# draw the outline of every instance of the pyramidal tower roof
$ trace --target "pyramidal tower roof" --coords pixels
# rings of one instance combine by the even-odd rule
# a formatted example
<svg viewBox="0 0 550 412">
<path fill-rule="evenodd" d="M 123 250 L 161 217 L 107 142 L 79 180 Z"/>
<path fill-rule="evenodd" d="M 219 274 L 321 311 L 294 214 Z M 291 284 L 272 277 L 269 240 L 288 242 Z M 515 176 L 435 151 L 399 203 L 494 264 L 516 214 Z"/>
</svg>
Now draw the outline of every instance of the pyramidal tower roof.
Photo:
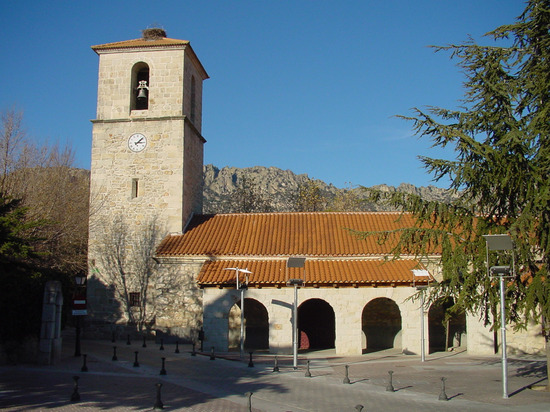
<svg viewBox="0 0 550 412">
<path fill-rule="evenodd" d="M 196 61 L 200 71 L 202 71 L 204 80 L 209 77 L 202 64 L 194 52 L 188 40 L 183 40 L 168 38 L 165 30 L 161 28 L 149 28 L 142 31 L 142 37 L 137 39 L 115 42 L 92 46 L 91 47 L 98 55 L 116 52 L 125 52 L 142 51 L 145 49 L 155 50 L 184 49 L 192 56 L 192 59 Z"/>
<path fill-rule="evenodd" d="M 180 47 L 190 45 L 190 41 L 186 40 L 173 39 L 166 37 L 166 30 L 159 28 L 149 28 L 142 31 L 142 36 L 141 38 L 92 46 L 90 47 L 97 53 L 106 52 L 111 50 L 128 49 L 141 49 L 145 47 L 159 48 L 166 47 Z"/>
</svg>

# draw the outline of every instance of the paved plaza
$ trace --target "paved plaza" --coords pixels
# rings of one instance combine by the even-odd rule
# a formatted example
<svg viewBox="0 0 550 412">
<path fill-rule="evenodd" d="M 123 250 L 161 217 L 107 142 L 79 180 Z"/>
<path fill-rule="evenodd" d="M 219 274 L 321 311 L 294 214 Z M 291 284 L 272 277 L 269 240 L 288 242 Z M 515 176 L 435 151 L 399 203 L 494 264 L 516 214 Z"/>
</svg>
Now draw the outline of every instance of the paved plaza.
<svg viewBox="0 0 550 412">
<path fill-rule="evenodd" d="M 279 356 L 276 361 L 280 372 L 274 372 L 275 356 L 267 354 L 254 354 L 251 366 L 248 352 L 241 360 L 239 353 L 218 353 L 213 361 L 209 352 L 193 355 L 190 345 L 178 345 L 179 354 L 174 343 L 161 345 L 155 341 L 140 342 L 82 340 L 82 353 L 86 355 L 87 372 L 82 372 L 84 357 L 74 357 L 74 342 L 65 337 L 62 357 L 52 366 L 22 364 L 0 367 L 0 408 L 12 411 L 27 410 L 152 410 L 159 399 L 165 410 L 198 411 L 248 411 L 250 402 L 252 411 L 360 411 L 370 411 L 550 411 L 550 393 L 530 389 L 534 385 L 543 385 L 547 382 L 544 359 L 531 357 L 509 358 L 509 398 L 503 400 L 501 362 L 499 357 L 471 357 L 464 353 L 440 353 L 429 355 L 423 363 L 419 356 L 405 355 L 392 351 L 377 352 L 356 357 L 335 357 L 333 350 L 300 354 L 298 370 L 293 369 L 291 356 Z M 78 376 L 78 402 L 71 402 L 75 390 L 74 376 Z M 306 376 L 308 360 L 311 377 Z M 161 376 L 163 359 L 166 374 Z M 393 371 L 390 391 L 389 371 Z M 114 345 L 118 359 L 113 361 Z M 134 367 L 137 352 L 139 366 Z M 441 378 L 445 378 L 443 392 Z"/>
</svg>

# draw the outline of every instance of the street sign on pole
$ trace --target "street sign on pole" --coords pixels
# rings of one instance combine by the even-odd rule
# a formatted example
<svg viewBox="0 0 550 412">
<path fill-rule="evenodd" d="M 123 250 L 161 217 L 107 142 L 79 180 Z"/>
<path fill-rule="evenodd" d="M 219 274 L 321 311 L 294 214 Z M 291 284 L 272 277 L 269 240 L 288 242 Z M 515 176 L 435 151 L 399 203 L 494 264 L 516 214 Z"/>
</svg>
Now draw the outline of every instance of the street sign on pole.
<svg viewBox="0 0 550 412">
<path fill-rule="evenodd" d="M 86 307 L 87 302 L 86 299 L 83 299 L 77 298 L 73 300 L 73 306 L 72 315 L 75 316 L 80 316 L 87 315 L 87 305 Z"/>
</svg>

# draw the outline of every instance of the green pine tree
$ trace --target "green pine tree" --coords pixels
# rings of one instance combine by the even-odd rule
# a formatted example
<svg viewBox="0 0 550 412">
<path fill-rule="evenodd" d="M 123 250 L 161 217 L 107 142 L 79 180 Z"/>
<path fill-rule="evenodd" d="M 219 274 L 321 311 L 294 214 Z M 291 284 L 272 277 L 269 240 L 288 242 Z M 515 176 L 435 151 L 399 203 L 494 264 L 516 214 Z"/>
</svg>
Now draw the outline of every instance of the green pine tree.
<svg viewBox="0 0 550 412">
<path fill-rule="evenodd" d="M 450 204 L 424 201 L 416 196 L 399 193 L 391 194 L 371 193 L 371 200 L 382 200 L 411 212 L 417 217 L 417 227 L 402 231 L 394 255 L 412 251 L 421 257 L 438 247 L 442 252 L 443 280 L 434 291 L 436 297 L 453 296 L 456 308 L 484 314 L 487 322 L 498 322 L 498 282 L 488 276 L 484 234 L 506 233 L 513 236 L 516 276 L 506 284 L 507 315 L 519 328 L 531 319 L 540 323 L 546 342 L 547 368 L 550 376 L 550 281 L 548 277 L 550 256 L 550 0 L 530 0 L 515 23 L 500 27 L 485 35 L 495 41 L 494 45 L 486 46 L 470 41 L 464 44 L 436 47 L 435 51 L 447 51 L 457 59 L 466 76 L 462 109 L 452 110 L 436 107 L 416 108 L 412 117 L 401 116 L 412 122 L 416 135 L 431 139 L 434 147 L 451 147 L 456 155 L 452 160 L 421 157 L 424 166 L 436 181 L 449 179 L 451 188 L 461 192 L 458 200 Z M 490 265 L 510 264 L 512 258 L 508 253 L 490 255 Z M 387 238 L 388 234 L 367 233 L 362 236 L 377 235 Z"/>
<path fill-rule="evenodd" d="M 38 221 L 29 221 L 26 219 L 27 209 L 21 206 L 21 201 L 18 199 L 11 199 L 0 194 L 0 260 L 4 261 L 8 261 L 29 259 L 37 256 L 33 248 L 33 242 L 37 240 L 32 233 L 34 229 L 44 224 L 46 222 Z"/>
<path fill-rule="evenodd" d="M 9 356 L 13 356 L 19 346 L 19 342 L 30 337 L 37 337 L 40 330 L 41 308 L 44 283 L 53 275 L 41 269 L 38 265 L 40 257 L 33 249 L 33 243 L 36 239 L 33 235 L 33 230 L 45 222 L 29 221 L 26 217 L 27 209 L 21 206 L 20 200 L 5 197 L 0 194 L 0 313 L 2 313 L 2 322 L 0 322 L 0 341 L 4 346 Z"/>
</svg>

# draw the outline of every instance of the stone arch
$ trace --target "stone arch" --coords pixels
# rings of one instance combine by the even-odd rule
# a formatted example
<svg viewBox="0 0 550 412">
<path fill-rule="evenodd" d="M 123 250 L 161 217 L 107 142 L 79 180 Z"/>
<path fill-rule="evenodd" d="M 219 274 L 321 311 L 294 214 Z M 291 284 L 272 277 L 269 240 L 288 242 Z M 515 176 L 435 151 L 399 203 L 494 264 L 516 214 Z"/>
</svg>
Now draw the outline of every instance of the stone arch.
<svg viewBox="0 0 550 412">
<path fill-rule="evenodd" d="M 329 303 L 321 299 L 314 298 L 307 300 L 300 305 L 298 309 L 298 328 L 300 340 L 299 343 L 300 349 L 329 349 L 335 347 L 335 314 L 333 309 Z"/>
<path fill-rule="evenodd" d="M 244 348 L 253 350 L 264 349 L 269 349 L 269 324 L 268 311 L 262 303 L 255 299 L 249 298 L 244 298 L 244 305 L 245 333 Z M 232 306 L 229 312 L 228 321 L 228 345 L 230 350 L 240 349 L 241 304 L 240 300 Z"/>
<path fill-rule="evenodd" d="M 364 339 L 363 350 L 369 352 L 393 348 L 401 348 L 401 337 L 402 323 L 401 314 L 398 305 L 390 298 L 375 298 L 365 305 L 362 312 L 362 330 Z"/>
<path fill-rule="evenodd" d="M 450 297 L 439 299 L 432 304 L 428 311 L 428 329 L 429 353 L 441 351 L 446 351 L 452 347 L 458 347 L 465 346 L 466 342 L 466 316 L 464 311 L 457 313 L 449 313 L 448 309 L 454 305 L 454 300 Z"/>
</svg>

